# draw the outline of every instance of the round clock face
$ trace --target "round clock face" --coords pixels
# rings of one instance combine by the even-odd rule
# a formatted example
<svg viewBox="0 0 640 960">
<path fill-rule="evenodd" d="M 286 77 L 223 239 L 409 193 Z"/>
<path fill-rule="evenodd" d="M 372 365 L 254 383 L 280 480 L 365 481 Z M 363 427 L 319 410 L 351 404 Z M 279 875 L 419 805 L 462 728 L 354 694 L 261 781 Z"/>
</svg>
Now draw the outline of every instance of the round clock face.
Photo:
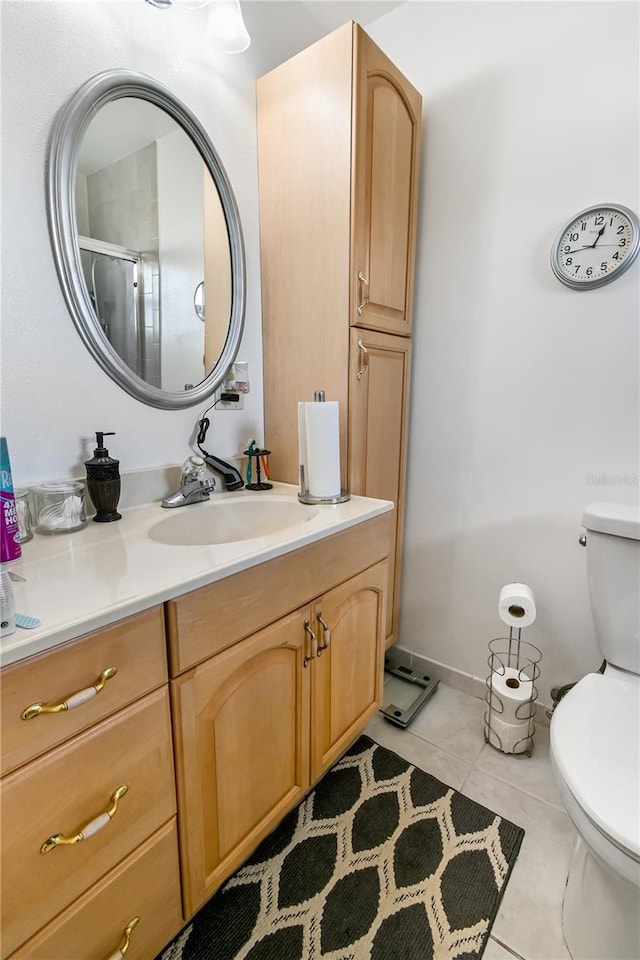
<svg viewBox="0 0 640 960">
<path fill-rule="evenodd" d="M 610 204 L 585 209 L 560 231 L 553 245 L 551 256 L 551 266 L 557 278 L 574 289 L 591 289 L 609 282 L 624 272 L 634 260 L 640 247 L 640 224 L 636 215 L 626 207 Z"/>
</svg>

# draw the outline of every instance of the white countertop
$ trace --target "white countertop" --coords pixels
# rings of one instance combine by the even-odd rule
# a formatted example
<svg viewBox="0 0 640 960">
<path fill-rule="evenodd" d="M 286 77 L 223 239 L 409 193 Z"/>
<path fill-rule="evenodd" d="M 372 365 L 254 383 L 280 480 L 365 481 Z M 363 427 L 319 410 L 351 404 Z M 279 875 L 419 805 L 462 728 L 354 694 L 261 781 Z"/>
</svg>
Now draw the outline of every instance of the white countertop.
<svg viewBox="0 0 640 960">
<path fill-rule="evenodd" d="M 36 535 L 22 547 L 22 558 L 9 566 L 11 571 L 26 580 L 13 583 L 17 613 L 39 618 L 41 625 L 31 630 L 17 628 L 14 634 L 0 639 L 0 664 L 6 666 L 147 608 L 312 543 L 393 509 L 392 502 L 354 496 L 343 504 L 327 506 L 305 506 L 298 503 L 296 486 L 275 483 L 272 491 L 215 494 L 208 502 L 167 510 L 156 503 L 124 510 L 120 521 L 104 524 L 91 521 L 79 532 L 46 536 Z M 276 533 L 231 543 L 181 546 L 160 543 L 148 536 L 151 528 L 169 516 L 190 512 L 190 523 L 198 510 L 204 521 L 206 512 L 226 500 L 287 500 L 300 509 L 300 522 Z"/>
</svg>

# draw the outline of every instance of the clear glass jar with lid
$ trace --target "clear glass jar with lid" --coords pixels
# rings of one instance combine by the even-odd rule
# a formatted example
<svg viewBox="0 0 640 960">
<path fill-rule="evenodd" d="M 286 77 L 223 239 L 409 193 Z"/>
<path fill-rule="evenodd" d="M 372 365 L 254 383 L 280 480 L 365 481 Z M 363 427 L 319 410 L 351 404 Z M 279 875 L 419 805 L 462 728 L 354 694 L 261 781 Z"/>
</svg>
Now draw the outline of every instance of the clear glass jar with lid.
<svg viewBox="0 0 640 960">
<path fill-rule="evenodd" d="M 86 520 L 84 493 L 84 484 L 78 481 L 69 480 L 67 481 L 51 481 L 42 483 L 33 488 L 34 504 L 34 510 L 37 532 L 43 534 L 55 534 L 72 532 L 85 526 Z"/>
</svg>

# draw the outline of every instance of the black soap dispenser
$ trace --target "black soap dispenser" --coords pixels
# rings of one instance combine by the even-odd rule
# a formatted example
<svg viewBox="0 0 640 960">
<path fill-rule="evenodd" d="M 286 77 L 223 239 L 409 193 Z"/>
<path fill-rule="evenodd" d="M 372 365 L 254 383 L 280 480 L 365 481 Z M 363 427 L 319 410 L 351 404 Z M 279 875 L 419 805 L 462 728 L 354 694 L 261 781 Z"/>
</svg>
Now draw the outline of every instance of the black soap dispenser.
<svg viewBox="0 0 640 960">
<path fill-rule="evenodd" d="M 93 458 L 85 462 L 87 477 L 87 486 L 90 497 L 96 509 L 96 514 L 93 519 L 97 522 L 109 522 L 121 519 L 121 515 L 117 510 L 121 487 L 119 468 L 119 461 L 109 456 L 109 452 L 104 446 L 103 437 L 107 436 L 116 435 L 112 432 L 96 432 L 96 446 Z"/>
</svg>

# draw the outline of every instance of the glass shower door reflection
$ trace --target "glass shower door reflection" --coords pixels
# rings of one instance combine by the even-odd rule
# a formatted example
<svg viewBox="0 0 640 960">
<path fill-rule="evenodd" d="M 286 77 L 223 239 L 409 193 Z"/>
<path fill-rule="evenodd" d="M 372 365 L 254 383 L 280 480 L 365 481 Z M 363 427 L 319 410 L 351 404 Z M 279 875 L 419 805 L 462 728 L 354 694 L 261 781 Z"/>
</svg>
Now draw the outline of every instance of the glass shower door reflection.
<svg viewBox="0 0 640 960">
<path fill-rule="evenodd" d="M 110 344 L 123 361 L 140 377 L 144 376 L 145 361 L 144 350 L 145 346 L 144 327 L 138 306 L 141 292 L 139 288 L 140 262 L 120 255 L 81 248 L 81 262 L 89 296 L 99 322 Z"/>
</svg>

